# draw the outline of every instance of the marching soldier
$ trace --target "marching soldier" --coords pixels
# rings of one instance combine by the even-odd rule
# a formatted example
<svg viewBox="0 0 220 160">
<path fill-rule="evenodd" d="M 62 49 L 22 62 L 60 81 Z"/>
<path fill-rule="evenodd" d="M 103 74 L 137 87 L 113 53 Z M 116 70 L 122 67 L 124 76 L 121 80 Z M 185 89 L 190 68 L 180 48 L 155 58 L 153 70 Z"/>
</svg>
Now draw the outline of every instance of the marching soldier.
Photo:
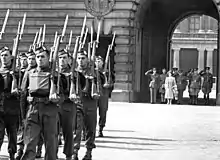
<svg viewBox="0 0 220 160">
<path fill-rule="evenodd" d="M 161 96 L 161 103 L 165 103 L 166 99 L 165 101 L 165 80 L 167 76 L 166 69 L 164 69 L 166 68 L 162 69 L 162 74 L 160 76 L 160 87 L 159 92 Z"/>
<path fill-rule="evenodd" d="M 58 80 L 58 76 L 53 67 L 50 70 L 49 65 L 49 51 L 42 47 L 40 47 L 35 50 L 36 58 L 37 68 L 35 68 L 25 74 L 22 83 L 21 89 L 23 94 L 27 93 L 28 97 L 27 98 L 29 103 L 24 132 L 25 152 L 21 159 L 24 160 L 30 160 L 35 159 L 36 153 L 36 147 L 42 130 L 43 134 L 45 143 L 45 160 L 56 160 L 56 152 L 57 148 L 56 143 L 57 139 L 56 134 L 57 136 L 57 125 L 58 109 L 57 104 L 59 101 L 58 93 L 55 92 L 54 89 L 60 87 L 62 92 L 62 85 L 65 89 L 65 77 L 64 80 L 61 74 L 61 84 L 56 85 Z M 53 61 L 56 62 L 56 60 Z"/>
<path fill-rule="evenodd" d="M 27 67 L 26 65 L 26 61 L 25 63 L 23 59 L 23 63 L 21 62 L 22 79 L 23 79 L 23 75 L 26 74 L 23 72 L 27 72 L 31 70 L 32 69 L 37 67 L 35 56 L 35 53 L 32 51 L 31 51 L 26 54 L 27 55 L 22 54 L 21 56 L 23 56 L 24 59 L 27 59 Z M 23 154 L 24 146 L 23 136 L 23 132 L 24 126 L 22 126 L 21 129 L 22 129 L 19 136 L 18 135 L 18 140 L 17 145 L 18 143 L 18 149 L 16 157 L 16 160 L 20 160 Z M 20 114 L 24 114 L 23 117 L 26 117 L 27 109 L 27 101 L 21 101 L 20 104 L 24 110 L 22 111 L 24 112 Z M 37 159 L 40 156 L 36 156 Z M 20 59 L 21 60 L 23 58 L 20 58 Z"/>
<path fill-rule="evenodd" d="M 13 60 L 12 55 L 12 51 L 7 47 L 5 47 L 0 50 L 1 60 L 2 66 L 1 64 L 0 73 L 1 74 L 0 81 L 0 93 L 1 91 L 0 100 L 0 149 L 3 143 L 5 132 L 5 128 L 7 132 L 9 140 L 8 147 L 8 152 L 10 156 L 10 160 L 14 160 L 15 156 L 14 158 L 17 148 L 17 133 L 20 110 L 19 101 L 19 95 L 16 91 L 13 95 L 11 91 L 12 87 L 13 77 L 10 72 L 14 72 L 16 71 L 12 71 L 12 60 L 16 61 L 16 60 L 15 56 Z M 15 83 L 18 82 L 18 76 L 19 75 L 15 74 Z"/>
<path fill-rule="evenodd" d="M 145 75 L 149 75 L 151 79 L 151 81 L 149 85 L 150 91 L 150 100 L 151 104 L 157 103 L 156 102 L 157 93 L 160 83 L 159 85 L 160 81 L 160 77 L 159 74 L 157 74 L 156 68 L 154 68 L 150 70 L 145 73 Z"/>
<path fill-rule="evenodd" d="M 85 155 L 82 160 L 91 160 L 92 158 L 92 149 L 96 147 L 95 144 L 96 122 L 97 124 L 97 99 L 95 99 L 92 95 L 92 91 L 93 91 L 92 87 L 92 83 L 94 79 L 89 79 L 89 75 L 90 76 L 92 72 L 90 67 L 88 61 L 87 53 L 85 51 L 83 52 L 79 52 L 77 58 L 77 62 L 78 66 L 77 71 L 83 75 L 86 79 L 85 86 L 82 90 L 82 99 L 81 97 L 82 105 L 80 109 L 79 107 L 81 106 L 77 106 L 77 120 L 76 125 L 77 123 L 76 135 L 74 139 L 74 155 L 73 160 L 78 160 L 78 151 L 80 148 L 81 139 L 81 135 L 83 128 L 85 124 L 86 132 L 86 141 L 85 145 L 87 150 Z M 97 77 L 95 78 L 94 76 L 96 83 L 98 82 Z M 83 126 L 83 121 L 85 123 L 84 124 Z"/>
<path fill-rule="evenodd" d="M 101 91 L 102 89 L 102 93 L 101 96 L 98 101 L 99 117 L 99 131 L 98 135 L 99 137 L 103 137 L 103 128 L 104 128 L 106 123 L 106 119 L 108 107 L 108 102 L 109 96 L 111 93 L 111 86 L 114 84 L 111 84 L 107 85 L 103 85 Z M 96 65 L 101 73 L 103 81 L 106 79 L 106 81 L 107 81 L 107 75 L 106 74 L 106 78 L 105 78 L 104 77 L 103 71 L 104 72 L 105 72 L 103 68 L 104 62 L 103 63 L 103 58 L 101 56 L 97 56 L 99 57 L 96 57 Z M 111 72 L 109 68 L 108 75 L 109 73 L 110 72 Z M 113 79 L 112 75 L 110 78 Z M 107 82 L 106 82 L 104 83 L 109 83 Z M 112 83 L 111 81 L 110 83 Z"/>
<path fill-rule="evenodd" d="M 189 90 L 191 97 L 191 101 L 193 105 L 194 103 L 194 105 L 198 103 L 198 95 L 201 88 L 201 77 L 198 72 L 198 68 L 196 68 L 192 71 L 194 72 L 189 75 L 190 77 L 189 76 L 190 82 Z"/>
<path fill-rule="evenodd" d="M 69 98 L 70 80 L 70 67 L 68 63 L 69 63 L 69 53 L 64 49 L 58 52 L 60 53 L 58 54 L 59 58 L 59 68 L 61 73 L 65 75 L 67 83 L 67 87 L 65 91 L 64 90 L 64 95 L 62 103 L 59 104 L 60 110 L 61 108 L 60 115 L 61 124 L 64 140 L 64 150 L 63 152 L 66 156 L 66 160 L 70 160 L 72 159 L 73 151 L 73 131 L 75 128 L 76 110 L 76 106 Z"/>
<path fill-rule="evenodd" d="M 179 70 L 179 73 L 177 77 L 176 78 L 177 87 L 178 93 L 178 102 L 176 103 L 181 104 L 182 104 L 183 100 L 183 92 L 185 91 L 187 84 L 187 77 L 183 74 L 183 70 Z"/>
<path fill-rule="evenodd" d="M 202 91 L 204 94 L 204 96 L 205 104 L 209 104 L 209 95 L 211 92 L 213 85 L 213 76 L 211 72 L 210 74 L 210 67 L 205 67 L 205 70 L 200 72 L 200 73 L 202 77 Z"/>
</svg>

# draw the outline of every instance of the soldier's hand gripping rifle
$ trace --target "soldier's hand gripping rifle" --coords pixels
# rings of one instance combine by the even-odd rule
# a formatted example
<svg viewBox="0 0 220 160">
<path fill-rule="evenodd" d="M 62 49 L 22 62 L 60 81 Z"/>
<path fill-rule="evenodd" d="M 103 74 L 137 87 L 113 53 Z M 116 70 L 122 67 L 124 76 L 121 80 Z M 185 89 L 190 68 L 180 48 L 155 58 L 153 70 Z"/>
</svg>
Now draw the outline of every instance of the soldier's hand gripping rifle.
<svg viewBox="0 0 220 160">
<path fill-rule="evenodd" d="M 75 76 L 76 61 L 77 57 L 77 53 L 79 45 L 79 41 L 80 37 L 76 37 L 76 41 L 72 57 L 73 61 L 72 59 L 71 74 L 71 79 L 70 92 L 69 96 L 70 100 L 76 103 L 79 103 L 80 102 L 79 89 L 79 76 L 77 71 L 76 73 L 77 75 Z M 75 77 L 76 79 L 75 83 L 74 84 Z"/>
<path fill-rule="evenodd" d="M 0 33 L 0 41 L 2 38 L 3 33 L 5 33 L 5 29 L 9 15 L 10 11 L 8 8 L 3 24 L 2 29 Z"/>
<path fill-rule="evenodd" d="M 56 103 L 57 101 L 58 103 L 59 99 L 58 93 L 59 95 L 58 89 L 59 83 L 58 86 L 55 82 L 55 78 L 57 74 L 56 71 L 56 65 L 57 67 L 56 63 L 58 58 L 58 53 L 60 44 L 61 36 L 58 36 L 56 40 L 55 49 L 53 53 L 51 70 L 50 85 L 50 87 L 49 100 Z M 59 78 L 59 75 L 58 76 Z"/>
<path fill-rule="evenodd" d="M 103 72 L 105 80 L 105 82 L 103 86 L 105 88 L 111 88 L 113 84 L 112 79 L 110 64 L 110 51 L 112 51 L 112 48 L 114 44 L 115 38 L 115 34 L 116 36 L 115 31 L 113 37 L 111 44 L 107 46 L 109 47 L 108 48 L 105 60 L 104 68 L 104 72 Z"/>
<path fill-rule="evenodd" d="M 18 55 L 18 46 L 22 36 L 24 28 L 26 15 L 25 13 L 24 16 L 22 26 L 21 25 L 20 21 L 19 21 L 16 37 L 15 37 L 13 46 L 12 55 L 14 59 L 13 58 L 12 69 L 11 73 L 12 77 L 12 81 L 11 92 L 13 94 L 18 94 L 20 89 L 20 87 L 17 83 L 17 80 L 15 76 L 16 66 L 16 59 Z"/>
</svg>

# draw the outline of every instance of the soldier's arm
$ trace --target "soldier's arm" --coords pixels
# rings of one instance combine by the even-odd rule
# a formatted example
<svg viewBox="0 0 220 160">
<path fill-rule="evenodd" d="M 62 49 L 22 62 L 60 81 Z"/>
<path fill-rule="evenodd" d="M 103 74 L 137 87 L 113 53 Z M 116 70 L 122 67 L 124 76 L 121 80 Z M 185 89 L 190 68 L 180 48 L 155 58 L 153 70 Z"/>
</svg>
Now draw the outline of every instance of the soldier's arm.
<svg viewBox="0 0 220 160">
<path fill-rule="evenodd" d="M 149 75 L 151 71 L 152 73 L 152 70 L 151 70 L 147 70 L 149 71 L 145 72 L 145 75 Z"/>
<path fill-rule="evenodd" d="M 27 105 L 28 90 L 29 80 L 29 76 L 28 72 L 25 72 L 22 80 L 21 87 L 20 99 L 20 103 L 21 115 L 22 119 L 24 119 L 26 115 L 27 109 L 27 107 L 28 103 Z"/>
<path fill-rule="evenodd" d="M 4 79 L 1 73 L 0 76 L 0 92 L 1 94 L 4 90 Z"/>
</svg>

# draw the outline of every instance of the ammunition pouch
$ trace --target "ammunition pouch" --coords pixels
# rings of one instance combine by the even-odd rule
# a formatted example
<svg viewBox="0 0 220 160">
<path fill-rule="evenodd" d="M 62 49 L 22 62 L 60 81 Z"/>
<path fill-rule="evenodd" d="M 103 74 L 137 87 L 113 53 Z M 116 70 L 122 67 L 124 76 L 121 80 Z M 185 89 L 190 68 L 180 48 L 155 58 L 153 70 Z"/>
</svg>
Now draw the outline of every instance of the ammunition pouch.
<svg viewBox="0 0 220 160">
<path fill-rule="evenodd" d="M 49 96 L 50 86 L 49 84 L 50 80 L 50 73 L 46 72 L 38 72 L 34 73 L 30 73 L 29 78 L 29 92 L 32 97 L 38 97 Z"/>
</svg>

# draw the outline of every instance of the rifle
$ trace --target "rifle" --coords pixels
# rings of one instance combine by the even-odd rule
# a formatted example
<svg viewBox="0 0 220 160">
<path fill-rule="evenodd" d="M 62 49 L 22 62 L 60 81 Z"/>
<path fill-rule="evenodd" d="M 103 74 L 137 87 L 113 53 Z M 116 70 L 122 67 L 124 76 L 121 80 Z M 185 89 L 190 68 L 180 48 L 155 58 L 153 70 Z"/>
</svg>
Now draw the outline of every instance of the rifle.
<svg viewBox="0 0 220 160">
<path fill-rule="evenodd" d="M 29 53 L 31 50 L 35 51 L 37 39 L 38 37 L 38 32 L 36 32 L 35 37 L 33 43 L 34 44 L 31 44 L 29 48 Z"/>
<path fill-rule="evenodd" d="M 74 84 L 74 78 L 75 74 L 74 76 L 76 65 L 77 53 L 79 45 L 79 41 L 80 37 L 78 37 L 80 36 L 76 37 L 76 41 L 73 54 L 72 53 L 72 57 L 73 61 L 72 59 L 71 74 L 71 79 L 70 92 L 69 96 L 70 100 L 76 102 L 74 103 L 78 103 L 80 99 L 79 94 L 79 76 L 77 71 L 76 75 L 77 73 L 76 78 L 76 84 Z"/>
<path fill-rule="evenodd" d="M 82 47 L 82 43 L 84 32 L 86 25 L 86 19 L 87 19 L 86 15 L 85 15 L 82 28 L 81 31 L 79 43 L 79 46 L 78 51 L 81 51 Z"/>
<path fill-rule="evenodd" d="M 16 60 L 18 53 L 18 46 L 21 39 L 21 34 L 23 34 L 23 32 L 25 20 L 24 20 L 26 16 L 26 13 L 24 16 L 22 27 L 21 29 L 21 24 L 19 20 L 19 22 L 17 31 L 16 38 L 14 40 L 13 50 L 12 51 L 12 55 L 14 58 L 12 65 L 12 72 L 11 70 L 12 80 L 11 92 L 12 94 L 14 93 L 18 93 L 18 92 L 20 88 L 20 87 L 17 83 L 16 76 L 15 78 L 16 64 Z"/>
<path fill-rule="evenodd" d="M 55 82 L 56 69 L 56 65 L 58 54 L 60 44 L 61 38 L 61 36 L 58 36 L 56 40 L 55 50 L 54 51 L 52 59 L 51 75 L 51 83 L 49 97 L 50 100 L 55 99 L 57 99 L 57 94 L 59 94 L 59 86 L 58 88 L 59 84 L 58 84 L 57 88 Z M 57 81 L 59 81 L 58 79 Z M 58 76 L 59 78 L 59 75 Z"/>
<path fill-rule="evenodd" d="M 115 34 L 116 36 L 115 31 L 113 37 L 111 44 L 107 46 L 109 47 L 108 48 L 105 60 L 104 69 L 104 73 L 103 71 L 105 82 L 103 86 L 103 87 L 108 88 L 112 87 L 113 83 L 112 82 L 111 70 L 110 65 L 110 61 L 109 56 L 110 58 L 109 54 L 110 56 L 110 51 L 112 51 L 113 46 L 115 39 Z M 107 77 L 107 73 L 108 71 L 108 75 Z M 108 66 L 108 70 L 107 68 Z"/>
<path fill-rule="evenodd" d="M 9 15 L 10 11 L 8 8 L 3 24 L 2 29 L 0 33 L 0 41 L 2 38 L 3 33 L 5 33 L 5 29 Z"/>
<path fill-rule="evenodd" d="M 49 61 L 49 65 L 51 69 L 52 67 L 52 65 L 53 53 L 55 49 L 57 37 L 57 34 L 59 33 L 55 32 L 54 43 L 52 47 L 51 47 Z"/>
<path fill-rule="evenodd" d="M 66 44 L 66 50 L 69 51 L 71 46 L 72 38 L 72 29 L 70 33 L 69 42 L 67 46 Z"/>
</svg>

